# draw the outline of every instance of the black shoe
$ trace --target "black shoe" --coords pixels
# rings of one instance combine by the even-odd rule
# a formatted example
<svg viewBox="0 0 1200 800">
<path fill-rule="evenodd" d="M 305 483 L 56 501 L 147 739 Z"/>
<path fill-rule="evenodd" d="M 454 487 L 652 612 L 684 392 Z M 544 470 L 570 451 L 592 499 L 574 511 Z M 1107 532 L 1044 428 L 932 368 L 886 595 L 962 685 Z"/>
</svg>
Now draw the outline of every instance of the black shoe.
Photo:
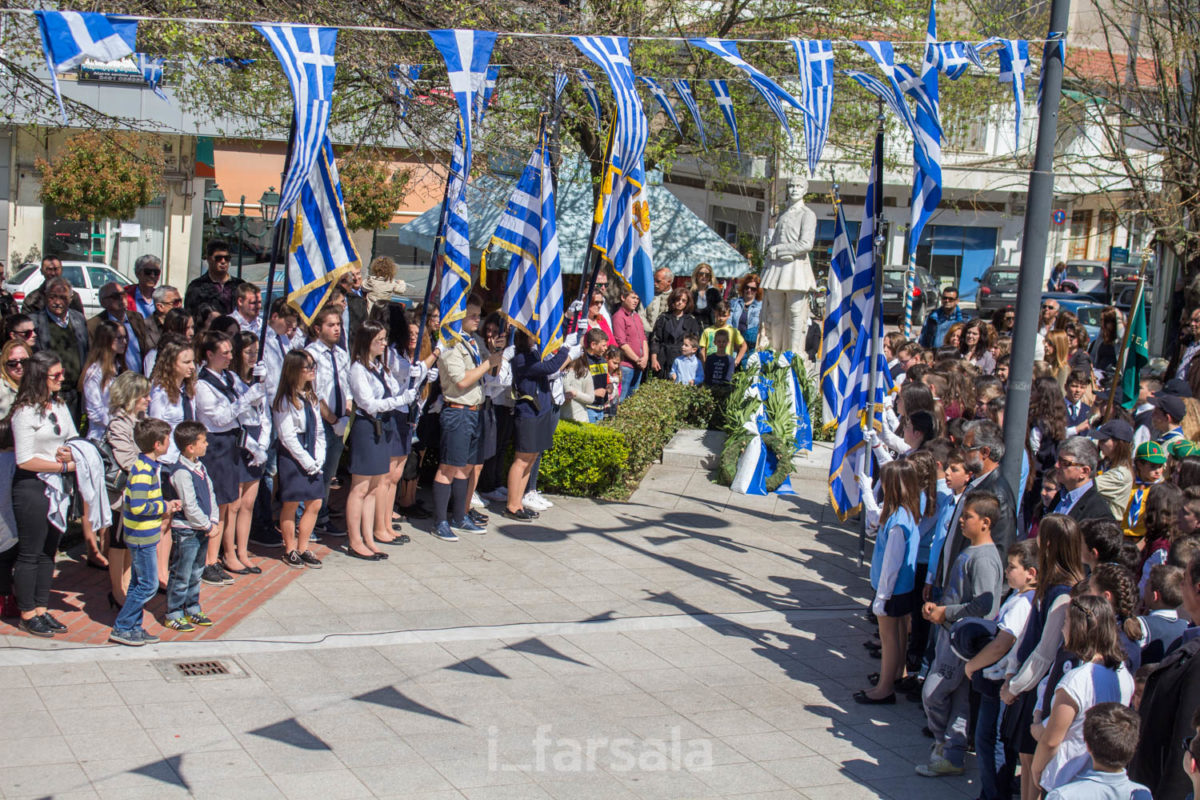
<svg viewBox="0 0 1200 800">
<path fill-rule="evenodd" d="M 247 575 L 252 574 L 251 569 L 244 567 L 240 569 L 234 569 L 229 567 L 225 564 L 221 562 L 220 568 L 225 572 L 232 575 Z"/>
<path fill-rule="evenodd" d="M 225 570 L 223 566 L 219 563 L 215 565 L 221 579 L 223 585 L 232 585 L 235 580 L 231 574 Z"/>
<path fill-rule="evenodd" d="M 384 552 L 377 552 L 373 554 L 372 560 L 379 561 L 389 560 L 389 555 Z"/>
<path fill-rule="evenodd" d="M 894 692 L 882 698 L 876 699 L 872 698 L 863 690 L 854 693 L 853 698 L 856 703 L 867 705 L 894 705 L 897 701 Z"/>
<path fill-rule="evenodd" d="M 401 534 L 387 540 L 378 539 L 374 540 L 379 544 L 399 546 L 408 543 L 411 539 L 406 535 Z"/>
<path fill-rule="evenodd" d="M 488 515 L 482 513 L 475 509 L 470 509 L 467 513 L 468 518 L 477 525 L 481 526 L 485 526 L 488 522 L 490 518 Z"/>
<path fill-rule="evenodd" d="M 18 628 L 22 631 L 31 635 L 42 638 L 52 638 L 55 633 L 43 617 L 40 615 L 28 619 L 22 618 L 18 624 Z"/>
<path fill-rule="evenodd" d="M 370 561 L 375 561 L 383 559 L 376 558 L 375 554 L 365 555 L 359 553 L 352 548 L 348 547 L 344 551 L 345 554 L 353 558 Z"/>
<path fill-rule="evenodd" d="M 310 551 L 306 551 L 298 556 L 303 565 L 312 569 L 318 569 L 322 568 L 322 562 Z"/>
<path fill-rule="evenodd" d="M 206 584 L 216 586 L 222 586 L 227 585 L 225 581 L 224 576 L 216 564 L 204 566 L 201 576 L 201 581 Z"/>
<path fill-rule="evenodd" d="M 897 691 L 908 693 L 915 691 L 919 693 L 921 690 L 921 684 L 916 676 L 909 675 L 896 681 L 894 685 Z"/>
<path fill-rule="evenodd" d="M 523 508 L 514 512 L 505 507 L 502 513 L 504 517 L 515 521 L 526 522 L 534 520 L 539 516 L 537 512 L 533 512 Z"/>
<path fill-rule="evenodd" d="M 304 564 L 298 552 L 293 550 L 284 555 L 282 558 L 283 563 L 289 567 L 295 569 L 304 569 Z"/>
<path fill-rule="evenodd" d="M 41 615 L 41 619 L 46 622 L 47 625 L 54 634 L 65 633 L 68 631 L 68 627 L 47 612 Z"/>
</svg>

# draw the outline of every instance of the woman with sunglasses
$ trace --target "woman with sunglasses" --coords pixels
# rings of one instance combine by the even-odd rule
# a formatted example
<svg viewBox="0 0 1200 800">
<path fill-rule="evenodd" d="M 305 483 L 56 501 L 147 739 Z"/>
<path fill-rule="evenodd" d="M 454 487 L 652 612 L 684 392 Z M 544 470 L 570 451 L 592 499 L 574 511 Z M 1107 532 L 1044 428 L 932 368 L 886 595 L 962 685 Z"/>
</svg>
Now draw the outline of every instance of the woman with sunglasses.
<svg viewBox="0 0 1200 800">
<path fill-rule="evenodd" d="M 10 446 L 0 451 L 0 607 L 0 616 L 9 617 L 19 616 L 15 599 L 12 594 L 12 573 L 17 551 L 16 524 L 12 514 L 11 487 L 15 466 L 14 452 Z M 8 339 L 0 350 L 0 419 L 7 418 L 14 402 L 30 351 L 22 338 Z"/>
<path fill-rule="evenodd" d="M 713 285 L 713 279 L 714 275 L 712 267 L 706 263 L 700 263 L 693 272 L 690 288 L 693 299 L 694 314 L 702 328 L 710 326 L 712 322 L 712 307 L 722 299 L 720 290 Z"/>
<path fill-rule="evenodd" d="M 62 531 L 51 523 L 47 486 L 39 474 L 68 476 L 75 468 L 72 452 L 64 444 L 77 433 L 68 407 L 57 396 L 63 388 L 65 374 L 59 357 L 49 350 L 34 354 L 28 361 L 9 417 L 17 467 L 12 486 L 12 499 L 19 537 L 18 552 L 13 573 L 14 589 L 20 613 L 19 629 L 34 636 L 49 638 L 68 629 L 47 611 L 54 568 L 54 559 Z"/>
<path fill-rule="evenodd" d="M 752 273 L 743 277 L 739 283 L 738 296 L 730 299 L 729 303 L 731 314 L 730 323 L 743 337 L 751 349 L 755 348 L 759 329 L 762 306 L 762 292 L 758 274 Z"/>
<path fill-rule="evenodd" d="M 12 407 L 27 362 L 31 354 L 29 346 L 21 339 L 8 339 L 0 350 L 0 418 L 7 416 Z"/>
<path fill-rule="evenodd" d="M 11 339 L 18 339 L 24 342 L 29 348 L 37 345 L 37 336 L 35 326 L 32 320 L 28 315 L 21 313 L 9 315 L 4 318 L 4 335 L 2 339 L 6 342 Z"/>
<path fill-rule="evenodd" d="M 692 336 L 698 339 L 701 333 L 701 326 L 692 313 L 692 296 L 688 289 L 681 287 L 671 290 L 667 303 L 667 310 L 657 317 L 650 339 L 651 357 L 651 367 L 660 378 L 670 379 L 672 364 L 682 353 L 682 345 L 685 337 Z"/>
</svg>

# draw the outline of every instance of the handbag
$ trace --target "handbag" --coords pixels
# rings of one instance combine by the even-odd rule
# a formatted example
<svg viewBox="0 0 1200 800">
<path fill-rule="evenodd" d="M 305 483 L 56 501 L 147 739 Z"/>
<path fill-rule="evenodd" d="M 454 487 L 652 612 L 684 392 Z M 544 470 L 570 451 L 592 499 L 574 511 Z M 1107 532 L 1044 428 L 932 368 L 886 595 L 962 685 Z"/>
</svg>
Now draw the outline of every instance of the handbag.
<svg viewBox="0 0 1200 800">
<path fill-rule="evenodd" d="M 98 441 L 92 440 L 101 457 L 104 467 L 104 479 L 106 488 L 110 494 L 117 495 L 123 494 L 128 481 L 128 472 L 120 467 L 110 444 L 106 438 Z"/>
</svg>

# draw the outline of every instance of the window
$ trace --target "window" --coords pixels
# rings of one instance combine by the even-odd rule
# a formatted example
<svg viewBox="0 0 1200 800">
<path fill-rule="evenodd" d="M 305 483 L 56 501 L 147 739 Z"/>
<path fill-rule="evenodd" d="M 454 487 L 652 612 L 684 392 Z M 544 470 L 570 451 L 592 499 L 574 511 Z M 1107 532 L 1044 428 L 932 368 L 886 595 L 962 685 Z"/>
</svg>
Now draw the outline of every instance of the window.
<svg viewBox="0 0 1200 800">
<path fill-rule="evenodd" d="M 105 284 L 114 280 L 111 273 L 105 268 L 101 266 L 89 267 L 87 270 L 91 288 L 98 289 Z"/>
<path fill-rule="evenodd" d="M 1072 212 L 1069 235 L 1068 254 L 1068 259 L 1088 259 L 1092 222 L 1092 209 L 1077 209 Z"/>
<path fill-rule="evenodd" d="M 997 229 L 984 227 L 929 225 L 923 230 L 916 254 L 917 266 L 925 267 L 942 286 L 956 286 L 962 299 L 974 299 L 979 286 L 979 279 L 995 260 L 997 241 Z"/>
<path fill-rule="evenodd" d="M 71 265 L 64 265 L 62 275 L 70 284 L 75 289 L 87 288 L 87 284 L 85 281 L 82 267 Z"/>
</svg>

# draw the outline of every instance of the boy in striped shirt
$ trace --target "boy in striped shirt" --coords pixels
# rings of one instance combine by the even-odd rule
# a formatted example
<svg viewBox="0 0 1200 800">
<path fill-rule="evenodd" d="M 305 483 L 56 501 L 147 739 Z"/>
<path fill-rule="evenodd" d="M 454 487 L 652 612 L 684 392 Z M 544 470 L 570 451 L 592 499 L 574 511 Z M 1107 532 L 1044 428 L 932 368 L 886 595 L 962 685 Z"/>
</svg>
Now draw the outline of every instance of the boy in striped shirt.
<svg viewBox="0 0 1200 800">
<path fill-rule="evenodd" d="M 180 500 L 164 501 L 161 489 L 158 460 L 167 452 L 171 429 L 167 422 L 151 418 L 139 420 L 134 429 L 134 440 L 141 453 L 131 468 L 123 499 L 122 517 L 125 543 L 128 548 L 132 566 L 130 584 L 125 600 L 108 641 L 131 646 L 138 646 L 159 641 L 158 637 L 146 632 L 142 625 L 144 605 L 156 594 L 158 587 L 157 562 L 157 545 L 161 534 L 163 518 L 181 509 Z"/>
</svg>

